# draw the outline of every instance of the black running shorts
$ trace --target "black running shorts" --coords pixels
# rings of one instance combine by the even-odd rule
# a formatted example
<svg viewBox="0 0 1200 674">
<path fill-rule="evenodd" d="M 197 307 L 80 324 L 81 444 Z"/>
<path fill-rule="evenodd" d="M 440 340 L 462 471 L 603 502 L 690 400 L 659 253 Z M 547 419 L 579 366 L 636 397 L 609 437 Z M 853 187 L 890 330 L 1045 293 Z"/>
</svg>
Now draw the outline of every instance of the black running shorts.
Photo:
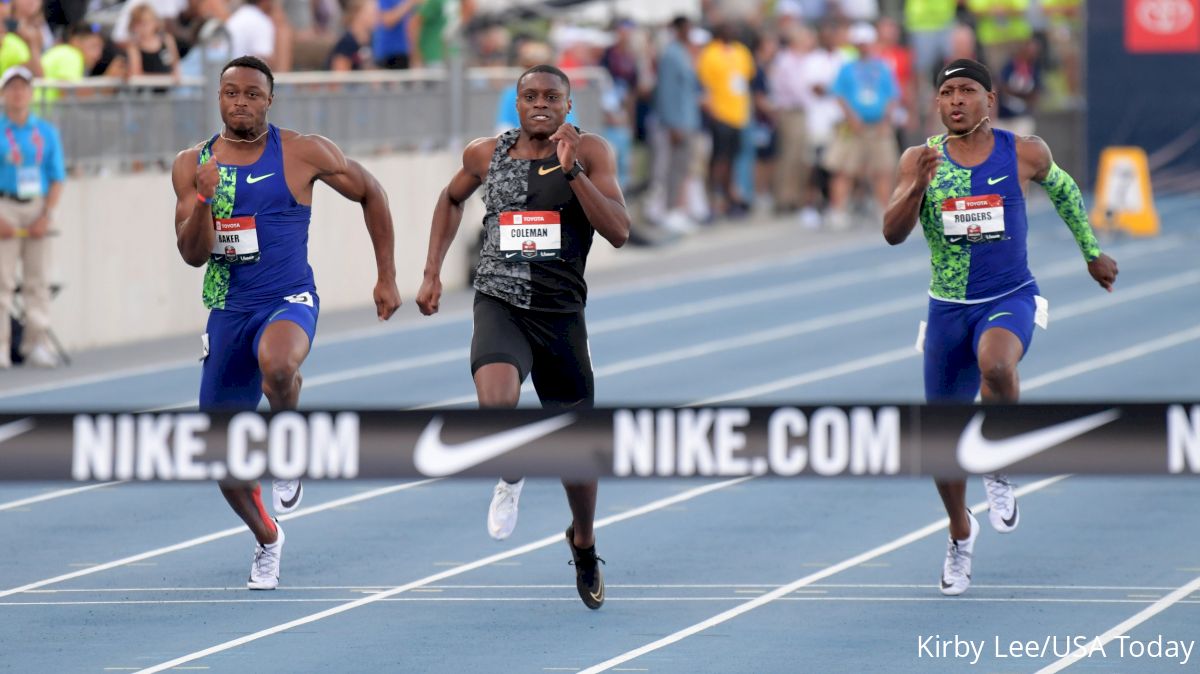
<svg viewBox="0 0 1200 674">
<path fill-rule="evenodd" d="M 521 309 L 491 296 L 476 292 L 474 302 L 474 326 L 471 351 L 471 375 L 486 364 L 509 363 L 517 368 L 522 382 L 530 374 L 543 407 L 591 407 L 594 401 L 594 382 L 584 311 L 561 313 Z"/>
</svg>

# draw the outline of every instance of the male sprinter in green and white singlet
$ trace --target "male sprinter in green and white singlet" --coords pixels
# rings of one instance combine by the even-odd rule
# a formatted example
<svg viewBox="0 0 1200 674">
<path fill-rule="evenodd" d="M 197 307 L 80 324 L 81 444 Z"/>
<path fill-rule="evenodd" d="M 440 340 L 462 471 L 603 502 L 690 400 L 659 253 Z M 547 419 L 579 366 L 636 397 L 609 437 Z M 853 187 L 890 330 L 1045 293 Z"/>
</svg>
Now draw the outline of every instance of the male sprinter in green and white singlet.
<svg viewBox="0 0 1200 674">
<path fill-rule="evenodd" d="M 192 266 L 207 265 L 202 299 L 209 310 L 199 403 L 202 411 L 254 410 L 265 393 L 273 412 L 297 407 L 301 386 L 300 366 L 308 355 L 315 333 L 319 304 L 307 249 L 314 183 L 321 180 L 348 199 L 361 204 L 375 254 L 378 277 L 373 294 L 379 320 L 388 320 L 401 304 L 395 280 L 393 227 L 386 195 L 378 180 L 326 138 L 278 128 L 265 119 L 273 99 L 273 76 L 266 63 L 247 55 L 230 61 L 221 71 L 219 102 L 224 129 L 199 146 L 180 152 L 174 164 L 177 246 L 183 259 Z M 230 481 L 220 483 L 225 497 L 258 541 L 248 584 L 249 589 L 268 590 L 277 587 L 284 532 L 264 509 L 258 484 Z M 300 480 L 274 480 L 275 512 L 286 513 L 298 506 L 302 492 Z"/>
<path fill-rule="evenodd" d="M 1037 285 L 1027 263 L 1027 224 L 1023 187 L 1031 180 L 1040 184 L 1075 237 L 1092 277 L 1110 293 L 1118 272 L 1116 262 L 1101 252 L 1090 226 L 1078 185 L 1054 163 L 1046 142 L 1035 136 L 1020 137 L 990 127 L 988 114 L 997 104 L 990 73 L 982 63 L 960 58 L 939 71 L 936 81 L 938 110 L 948 133 L 928 139 L 926 145 L 909 148 L 900 160 L 898 184 L 884 217 L 883 234 L 890 245 L 903 243 L 919 220 L 931 252 L 932 274 L 928 320 L 923 342 L 926 401 L 972 403 L 978 393 L 984 402 L 1017 402 L 1019 395 L 1017 364 L 1028 350 L 1041 301 Z M 941 577 L 941 592 L 958 596 L 970 586 L 973 547 L 980 527 L 966 507 L 965 480 L 936 481 L 950 520 L 950 539 Z M 1014 530 L 1020 520 L 1015 497 L 1006 476 L 994 472 L 984 476 L 991 526 L 1002 533 Z"/>
</svg>

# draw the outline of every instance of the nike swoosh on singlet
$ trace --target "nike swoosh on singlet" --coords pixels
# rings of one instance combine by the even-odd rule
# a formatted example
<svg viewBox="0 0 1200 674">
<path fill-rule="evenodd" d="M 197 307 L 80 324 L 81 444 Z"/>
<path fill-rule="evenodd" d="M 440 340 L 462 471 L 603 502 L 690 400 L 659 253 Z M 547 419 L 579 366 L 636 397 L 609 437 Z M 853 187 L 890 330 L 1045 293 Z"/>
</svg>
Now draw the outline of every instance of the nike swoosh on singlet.
<svg viewBox="0 0 1200 674">
<path fill-rule="evenodd" d="M 1006 179 L 1007 179 L 1008 175 L 1006 175 L 996 179 L 990 178 L 987 179 L 988 185 L 994 185 Z"/>
<path fill-rule="evenodd" d="M 560 168 L 561 168 L 561 164 L 559 164 L 547 169 L 544 167 L 539 167 L 538 172 L 539 176 L 544 176 Z"/>
<path fill-rule="evenodd" d="M 1116 420 L 1121 415 L 1119 410 L 1113 409 L 1001 440 L 993 441 L 983 438 L 982 429 L 985 413 L 979 412 L 970 421 L 960 437 L 957 449 L 957 458 L 960 466 L 968 472 L 978 474 L 993 473 Z"/>
<path fill-rule="evenodd" d="M 1013 315 L 1012 312 L 1000 312 L 988 317 L 989 322 L 994 320 L 997 318 L 1007 315 Z"/>
<path fill-rule="evenodd" d="M 445 445 L 439 436 L 444 423 L 441 416 L 434 417 L 417 440 L 413 458 L 415 467 L 424 475 L 432 477 L 442 477 L 455 474 L 502 455 L 572 424 L 576 421 L 576 415 L 568 413 L 516 428 L 454 445 Z"/>
<path fill-rule="evenodd" d="M 248 175 L 246 179 L 246 184 L 253 184 L 275 175 L 275 172 L 256 177 L 252 175 Z"/>
</svg>

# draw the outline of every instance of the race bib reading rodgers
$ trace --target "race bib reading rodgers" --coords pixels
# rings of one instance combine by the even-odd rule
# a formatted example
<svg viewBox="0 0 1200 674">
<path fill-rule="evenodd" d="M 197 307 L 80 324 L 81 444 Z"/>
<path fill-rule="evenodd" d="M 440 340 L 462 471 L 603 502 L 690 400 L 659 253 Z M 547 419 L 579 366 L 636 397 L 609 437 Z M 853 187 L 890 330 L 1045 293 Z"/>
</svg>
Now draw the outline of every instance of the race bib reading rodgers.
<svg viewBox="0 0 1200 674">
<path fill-rule="evenodd" d="M 1003 196 L 992 194 L 945 199 L 942 205 L 942 215 L 944 235 L 947 242 L 952 244 L 993 242 L 1005 239 Z"/>
</svg>

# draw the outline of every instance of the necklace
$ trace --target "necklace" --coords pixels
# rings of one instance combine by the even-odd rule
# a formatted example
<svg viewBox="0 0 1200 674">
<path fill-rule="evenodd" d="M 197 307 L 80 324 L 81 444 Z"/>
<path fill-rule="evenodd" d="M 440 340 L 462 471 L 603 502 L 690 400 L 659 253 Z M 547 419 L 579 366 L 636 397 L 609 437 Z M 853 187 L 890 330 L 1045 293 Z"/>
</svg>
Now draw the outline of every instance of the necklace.
<svg viewBox="0 0 1200 674">
<path fill-rule="evenodd" d="M 268 133 L 269 129 L 253 139 L 242 139 L 230 138 L 225 135 L 223 130 L 219 136 L 228 142 L 247 143 L 254 143 L 261 139 Z"/>
<path fill-rule="evenodd" d="M 947 134 L 943 137 L 942 142 L 943 146 L 949 139 L 963 138 L 970 135 L 978 130 L 981 125 L 986 122 L 990 122 L 990 117 L 985 115 L 974 127 L 964 133 L 958 134 Z"/>
</svg>

